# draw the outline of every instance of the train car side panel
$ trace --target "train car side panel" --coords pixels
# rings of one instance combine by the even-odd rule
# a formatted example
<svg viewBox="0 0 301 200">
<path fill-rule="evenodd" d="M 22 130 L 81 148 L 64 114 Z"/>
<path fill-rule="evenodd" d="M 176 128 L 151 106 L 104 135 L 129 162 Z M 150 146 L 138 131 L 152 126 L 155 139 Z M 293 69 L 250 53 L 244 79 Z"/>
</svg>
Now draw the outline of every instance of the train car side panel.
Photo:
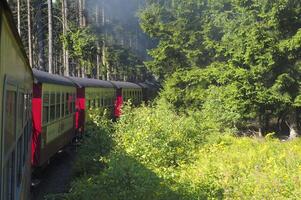
<svg viewBox="0 0 301 200">
<path fill-rule="evenodd" d="M 29 64 L 19 37 L 13 23 L 12 17 L 6 1 L 1 1 L 0 4 L 0 59 L 0 112 L 0 131 L 1 135 L 0 140 L 0 155 L 1 159 L 0 166 L 0 199 L 3 200 L 15 198 L 24 200 L 29 199 L 30 175 L 30 154 L 29 150 L 31 133 L 31 116 L 30 111 L 32 84 L 32 73 Z"/>
</svg>

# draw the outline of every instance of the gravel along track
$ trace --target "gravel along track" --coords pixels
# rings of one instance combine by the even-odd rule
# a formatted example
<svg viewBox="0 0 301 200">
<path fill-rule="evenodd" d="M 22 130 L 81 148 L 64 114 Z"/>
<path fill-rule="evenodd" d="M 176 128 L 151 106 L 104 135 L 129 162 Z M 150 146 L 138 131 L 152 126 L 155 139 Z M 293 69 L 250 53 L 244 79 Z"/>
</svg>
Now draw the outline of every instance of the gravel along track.
<svg viewBox="0 0 301 200">
<path fill-rule="evenodd" d="M 36 187 L 32 188 L 31 195 L 31 200 L 44 200 L 45 196 L 52 194 L 58 194 L 68 192 L 70 185 L 71 180 L 73 163 L 74 163 L 76 155 L 76 147 L 70 145 L 67 147 L 59 153 L 58 153 L 53 157 L 48 165 L 40 172 L 39 171 L 38 179 L 40 182 Z"/>
</svg>

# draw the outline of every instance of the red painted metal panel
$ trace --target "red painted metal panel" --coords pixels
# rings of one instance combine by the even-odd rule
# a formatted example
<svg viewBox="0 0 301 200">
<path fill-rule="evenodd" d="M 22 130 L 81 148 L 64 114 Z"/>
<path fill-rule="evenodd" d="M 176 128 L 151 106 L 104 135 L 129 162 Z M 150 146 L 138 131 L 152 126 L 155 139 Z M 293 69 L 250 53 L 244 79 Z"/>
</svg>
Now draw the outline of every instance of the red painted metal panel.
<svg viewBox="0 0 301 200">
<path fill-rule="evenodd" d="M 34 84 L 33 87 L 32 109 L 32 116 L 33 126 L 32 141 L 31 150 L 32 165 L 35 166 L 39 163 L 41 147 L 41 142 L 42 122 L 42 85 L 40 84 Z"/>
<path fill-rule="evenodd" d="M 80 134 L 84 132 L 85 118 L 85 110 L 86 112 L 85 104 L 86 106 L 85 99 L 85 88 L 77 88 L 77 92 L 76 107 L 76 119 L 75 126 L 77 133 L 81 133 Z"/>
<path fill-rule="evenodd" d="M 115 102 L 114 105 L 114 114 L 115 118 L 119 118 L 120 117 L 122 113 L 121 109 L 123 104 L 122 89 L 117 89 Z"/>
</svg>

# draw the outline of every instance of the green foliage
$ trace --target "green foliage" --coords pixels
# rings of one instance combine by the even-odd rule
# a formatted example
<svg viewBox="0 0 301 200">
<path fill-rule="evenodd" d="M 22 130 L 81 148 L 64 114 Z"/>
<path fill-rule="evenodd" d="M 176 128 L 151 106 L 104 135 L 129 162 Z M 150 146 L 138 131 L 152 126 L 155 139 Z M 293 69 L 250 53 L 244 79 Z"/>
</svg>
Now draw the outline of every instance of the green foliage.
<svg viewBox="0 0 301 200">
<path fill-rule="evenodd" d="M 96 174 L 102 169 L 106 166 L 106 159 L 114 145 L 113 139 L 113 135 L 114 131 L 112 122 L 108 118 L 106 111 L 101 110 L 97 109 L 89 111 L 89 121 L 86 125 L 86 129 L 83 138 L 84 142 L 83 142 L 78 150 L 77 161 L 76 159 L 75 165 L 73 169 L 75 175 L 80 176 L 90 174 Z"/>
<path fill-rule="evenodd" d="M 270 139 L 266 141 L 255 140 L 248 138 L 242 138 L 224 137 L 221 141 L 213 145 L 208 145 L 199 152 L 197 156 L 198 158 L 194 164 L 183 168 L 178 179 L 181 186 L 185 186 L 180 190 L 188 191 L 191 200 L 196 199 L 298 199 L 301 193 L 300 188 L 300 164 L 301 160 L 300 147 L 300 140 L 290 142 L 282 143 L 277 140 Z"/>
<path fill-rule="evenodd" d="M 97 198 L 105 200 L 124 200 L 128 199 L 135 200 L 139 200 L 143 199 L 150 200 L 158 199 L 162 200 L 169 199 L 179 199 L 164 183 L 161 179 L 157 177 L 155 173 L 150 170 L 145 166 L 141 164 L 134 159 L 123 153 L 119 152 L 111 155 L 108 163 L 108 167 L 98 175 L 94 176 L 86 176 L 73 183 L 71 192 L 65 198 L 69 200 L 90 200 Z"/>
<path fill-rule="evenodd" d="M 211 108 L 218 106 L 219 102 L 223 105 L 217 110 L 229 112 L 234 115 L 228 119 L 232 124 L 238 122 L 242 123 L 242 119 L 257 119 L 257 126 L 263 126 L 263 119 L 279 118 L 290 123 L 297 123 L 293 116 L 296 111 L 299 115 L 299 101 L 301 73 L 300 68 L 300 51 L 301 5 L 300 1 L 290 0 L 271 1 L 267 0 L 259 1 L 213 0 L 209 1 L 191 0 L 187 1 L 171 0 L 166 2 L 148 1 L 149 5 L 141 14 L 141 25 L 144 31 L 159 41 L 158 46 L 149 52 L 154 60 L 147 62 L 147 66 L 159 77 L 167 79 L 167 91 L 165 96 L 177 107 L 188 108 L 192 100 L 192 108 L 202 110 L 204 104 L 209 102 Z M 188 72 L 181 72 L 188 69 L 193 69 Z M 193 68 L 205 69 L 198 71 Z"/>
<path fill-rule="evenodd" d="M 81 66 L 85 66 L 87 70 L 91 71 L 93 66 L 93 62 L 90 60 L 94 60 L 90 57 L 95 54 L 96 50 L 96 46 L 95 45 L 97 40 L 96 35 L 92 33 L 91 29 L 89 27 L 85 28 L 79 28 L 74 26 L 70 26 L 73 27 L 68 31 L 66 35 L 62 35 L 63 45 L 64 43 L 64 48 L 70 50 L 70 53 L 71 57 L 78 60 Z"/>
<path fill-rule="evenodd" d="M 116 137 L 111 131 L 110 138 L 114 140 L 114 147 L 109 154 L 105 153 L 104 166 L 87 170 L 80 168 L 87 173 L 79 173 L 79 177 L 72 184 L 72 188 L 68 194 L 60 195 L 51 199 L 84 200 L 99 198 L 105 200 L 124 200 L 129 199 L 138 200 L 142 199 L 157 200 L 174 200 L 178 199 L 185 200 L 214 199 L 296 199 L 301 195 L 300 185 L 301 141 L 297 140 L 288 142 L 281 142 L 268 136 L 260 140 L 251 138 L 239 138 L 228 135 L 219 136 L 211 132 L 206 131 L 200 122 L 193 120 L 193 116 L 181 116 L 168 109 L 161 100 L 158 106 L 149 108 L 143 107 L 134 109 L 127 106 L 123 111 L 124 115 L 116 125 Z M 93 144 L 89 139 L 87 145 L 80 146 L 80 153 L 92 158 L 99 158 L 97 152 L 101 151 L 97 146 L 103 145 L 103 141 L 94 139 Z M 108 124 L 105 120 L 101 122 L 102 118 L 98 117 L 93 119 L 96 124 Z M 85 159 L 84 161 L 79 160 L 76 162 L 86 162 L 87 166 L 96 164 Z M 92 130 L 98 134 L 104 125 Z M 88 145 L 96 147 L 92 148 Z"/>
<path fill-rule="evenodd" d="M 199 130 L 204 129 L 204 125 L 200 123 L 196 117 L 188 117 L 180 116 L 168 109 L 168 107 L 164 104 L 157 107 L 151 108 L 143 106 L 141 108 L 133 109 L 125 108 L 124 111 L 126 114 L 122 116 L 116 127 L 117 141 L 120 147 L 129 155 L 137 159 L 141 162 L 154 169 L 163 170 L 168 170 L 168 168 L 174 168 L 189 162 L 193 157 L 196 150 L 206 141 L 207 137 L 206 132 L 199 133 Z"/>
</svg>

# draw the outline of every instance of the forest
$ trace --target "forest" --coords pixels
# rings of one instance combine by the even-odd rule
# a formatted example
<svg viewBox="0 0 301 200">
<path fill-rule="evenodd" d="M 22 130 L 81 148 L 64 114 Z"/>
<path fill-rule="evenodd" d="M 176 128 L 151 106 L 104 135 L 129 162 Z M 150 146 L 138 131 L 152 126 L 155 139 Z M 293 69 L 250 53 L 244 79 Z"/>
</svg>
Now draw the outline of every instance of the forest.
<svg viewBox="0 0 301 200">
<path fill-rule="evenodd" d="M 301 142 L 299 138 L 301 129 L 301 0 L 120 0 L 100 1 L 82 0 L 75 1 L 61 0 L 44 2 L 37 0 L 24 2 L 20 0 L 11 2 L 24 44 L 27 49 L 32 66 L 54 73 L 111 80 L 145 81 L 152 80 L 160 82 L 162 86 L 155 100 L 136 107 L 129 102 L 123 108 L 121 118 L 114 122 L 108 118 L 103 110 L 91 110 L 85 138 L 78 151 L 77 159 L 73 169 L 73 180 L 68 193 L 48 195 L 47 199 L 87 200 L 98 198 L 104 200 L 175 200 L 226 199 L 299 199 L 301 195 Z M 131 13 L 128 19 L 123 13 Z M 51 15 L 53 22 L 48 22 Z"/>
<path fill-rule="evenodd" d="M 50 0 L 46 1 L 42 0 L 8 0 L 10 5 L 20 34 L 28 55 L 31 66 L 50 73 L 58 74 L 68 76 L 86 77 L 107 80 L 115 80 L 142 81 L 154 79 L 142 62 L 148 58 L 146 49 L 154 45 L 154 41 L 151 41 L 142 31 L 136 14 L 140 8 L 144 5 L 144 1 L 140 1 L 132 0 L 122 7 L 118 6 L 122 4 L 123 0 L 112 0 L 108 1 L 102 0 Z"/>
</svg>

